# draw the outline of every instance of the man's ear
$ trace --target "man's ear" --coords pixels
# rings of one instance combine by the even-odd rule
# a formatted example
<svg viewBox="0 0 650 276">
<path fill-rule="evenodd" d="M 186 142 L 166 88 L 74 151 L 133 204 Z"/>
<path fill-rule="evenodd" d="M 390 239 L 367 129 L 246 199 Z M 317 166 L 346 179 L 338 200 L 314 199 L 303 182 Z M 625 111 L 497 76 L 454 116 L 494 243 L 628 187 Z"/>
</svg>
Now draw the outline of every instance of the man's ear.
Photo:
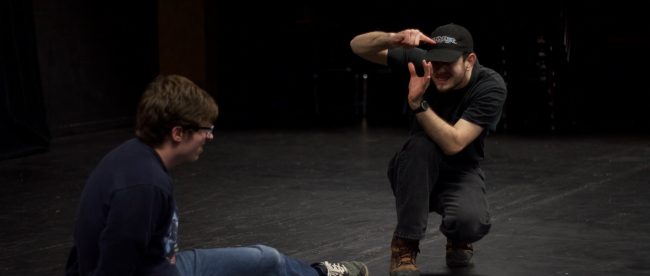
<svg viewBox="0 0 650 276">
<path fill-rule="evenodd" d="M 183 136 L 185 132 L 181 126 L 176 126 L 171 129 L 171 137 L 173 142 L 180 142 L 183 140 Z"/>
<path fill-rule="evenodd" d="M 475 53 L 471 53 L 467 56 L 466 63 L 466 70 L 472 69 L 475 64 L 477 59 L 477 57 Z"/>
</svg>

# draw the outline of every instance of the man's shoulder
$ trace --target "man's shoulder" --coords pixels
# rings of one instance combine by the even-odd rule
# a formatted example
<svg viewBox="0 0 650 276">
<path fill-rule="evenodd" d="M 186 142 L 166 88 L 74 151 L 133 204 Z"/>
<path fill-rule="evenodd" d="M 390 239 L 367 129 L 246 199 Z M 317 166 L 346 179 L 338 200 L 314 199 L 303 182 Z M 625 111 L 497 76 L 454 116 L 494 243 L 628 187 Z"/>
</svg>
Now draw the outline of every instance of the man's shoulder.
<svg viewBox="0 0 650 276">
<path fill-rule="evenodd" d="M 494 86 L 496 88 L 501 88 L 505 89 L 506 87 L 505 82 L 501 74 L 490 68 L 479 64 L 477 67 L 478 71 L 477 83 L 484 85 Z"/>
<path fill-rule="evenodd" d="M 106 154 L 102 161 L 110 163 L 115 166 L 122 167 L 129 167 L 134 166 L 138 167 L 142 166 L 153 165 L 159 167 L 157 164 L 150 162 L 156 160 L 156 153 L 151 147 L 143 143 L 137 139 L 133 138 L 124 142 Z"/>
<path fill-rule="evenodd" d="M 470 93 L 476 97 L 482 97 L 486 96 L 491 97 L 496 97 L 501 99 L 505 99 L 507 92 L 507 87 L 503 78 L 499 73 L 492 69 L 478 64 L 477 69 L 477 74 L 476 81 L 472 85 Z"/>
<path fill-rule="evenodd" d="M 110 180 L 113 187 L 119 189 L 134 185 L 151 185 L 158 186 L 165 189 L 170 181 L 167 173 L 163 166 L 156 156 L 155 151 L 150 147 L 134 138 L 123 143 L 115 148 L 104 157 L 97 166 L 91 176 L 91 178 L 98 179 L 106 178 L 106 180 Z"/>
</svg>

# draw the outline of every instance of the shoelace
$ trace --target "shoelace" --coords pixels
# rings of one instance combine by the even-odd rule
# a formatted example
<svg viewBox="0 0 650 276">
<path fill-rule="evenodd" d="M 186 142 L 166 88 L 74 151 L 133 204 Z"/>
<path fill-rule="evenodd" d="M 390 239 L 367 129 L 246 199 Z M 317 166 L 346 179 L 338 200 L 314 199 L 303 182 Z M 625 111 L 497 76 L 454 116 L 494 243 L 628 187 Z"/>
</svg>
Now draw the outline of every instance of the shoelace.
<svg viewBox="0 0 650 276">
<path fill-rule="evenodd" d="M 409 247 L 402 247 L 404 248 L 400 248 L 399 261 L 400 265 L 405 264 L 410 264 L 415 265 L 415 261 L 417 254 L 418 252 L 419 254 L 419 249 L 415 250 Z"/>
<path fill-rule="evenodd" d="M 348 274 L 348 269 L 344 266 L 342 264 L 334 263 L 330 263 L 326 261 L 322 263 L 326 268 L 328 272 L 327 276 L 345 276 L 347 272 Z"/>
</svg>

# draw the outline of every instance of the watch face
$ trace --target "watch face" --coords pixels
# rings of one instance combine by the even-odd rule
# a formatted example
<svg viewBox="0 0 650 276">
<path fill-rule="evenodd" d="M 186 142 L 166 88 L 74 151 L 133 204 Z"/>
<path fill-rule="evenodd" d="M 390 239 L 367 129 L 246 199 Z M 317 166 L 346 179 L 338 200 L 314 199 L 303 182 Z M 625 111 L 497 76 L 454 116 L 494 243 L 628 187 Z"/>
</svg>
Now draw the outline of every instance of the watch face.
<svg viewBox="0 0 650 276">
<path fill-rule="evenodd" d="M 428 102 L 427 102 L 424 100 L 420 102 L 420 106 L 417 109 L 413 110 L 415 114 L 426 111 L 429 107 Z"/>
</svg>

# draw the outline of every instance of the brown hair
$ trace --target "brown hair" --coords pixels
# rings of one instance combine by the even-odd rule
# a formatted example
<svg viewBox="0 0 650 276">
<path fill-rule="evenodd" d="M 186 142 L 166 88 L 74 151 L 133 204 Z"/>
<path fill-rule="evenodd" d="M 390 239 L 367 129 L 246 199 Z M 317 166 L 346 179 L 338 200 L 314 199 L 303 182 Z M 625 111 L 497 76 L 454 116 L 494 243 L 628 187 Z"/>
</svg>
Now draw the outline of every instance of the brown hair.
<svg viewBox="0 0 650 276">
<path fill-rule="evenodd" d="M 177 75 L 159 75 L 150 83 L 141 98 L 137 109 L 135 134 L 143 142 L 152 146 L 159 146 L 170 132 L 171 129 L 176 126 L 182 126 L 188 131 L 193 131 L 202 124 L 214 123 L 218 115 L 218 107 L 214 100 L 210 95 L 187 78 Z"/>
</svg>

